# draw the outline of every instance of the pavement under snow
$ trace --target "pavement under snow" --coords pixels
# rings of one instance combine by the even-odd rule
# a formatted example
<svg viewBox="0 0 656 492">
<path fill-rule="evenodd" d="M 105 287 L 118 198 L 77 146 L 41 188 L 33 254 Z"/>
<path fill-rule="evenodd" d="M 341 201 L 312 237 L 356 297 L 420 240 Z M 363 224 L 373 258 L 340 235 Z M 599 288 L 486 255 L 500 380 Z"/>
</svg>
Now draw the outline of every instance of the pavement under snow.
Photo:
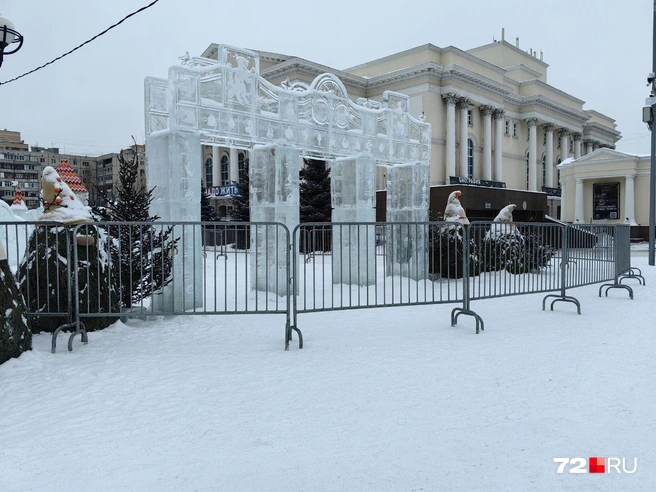
<svg viewBox="0 0 656 492">
<path fill-rule="evenodd" d="M 284 315 L 184 316 L 145 322 L 132 320 L 89 335 L 89 344 L 68 353 L 62 336 L 58 354 L 50 354 L 50 335 L 35 335 L 34 350 L 0 366 L 0 492 L 50 491 L 282 491 L 649 491 L 656 487 L 656 365 L 654 354 L 656 343 L 656 270 L 642 256 L 632 258 L 648 279 L 646 287 L 629 280 L 636 293 L 632 301 L 624 290 L 611 290 L 608 298 L 598 298 L 598 284 L 568 291 L 582 302 L 582 316 L 572 304 L 557 303 L 554 312 L 541 310 L 542 294 L 473 302 L 473 309 L 485 319 L 485 332 L 475 336 L 472 318 L 461 317 L 457 327 L 449 326 L 450 305 L 387 308 L 299 315 L 299 324 L 307 346 L 283 352 Z M 558 457 L 623 457 L 630 472 L 637 457 L 635 473 L 575 474 L 557 474 Z"/>
</svg>

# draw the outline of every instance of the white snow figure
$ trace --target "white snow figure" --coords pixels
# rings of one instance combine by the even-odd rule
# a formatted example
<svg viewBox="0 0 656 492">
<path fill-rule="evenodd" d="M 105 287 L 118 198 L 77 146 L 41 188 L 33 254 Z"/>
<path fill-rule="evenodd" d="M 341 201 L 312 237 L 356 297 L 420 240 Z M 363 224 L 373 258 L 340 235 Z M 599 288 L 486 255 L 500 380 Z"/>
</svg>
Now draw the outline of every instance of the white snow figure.
<svg viewBox="0 0 656 492">
<path fill-rule="evenodd" d="M 510 224 L 513 220 L 512 213 L 517 206 L 514 204 L 509 204 L 501 210 L 494 220 L 495 224 L 491 225 L 490 229 L 487 233 L 485 239 L 496 238 L 500 236 L 511 234 L 516 234 L 516 230 L 514 224 Z"/>
<path fill-rule="evenodd" d="M 444 221 L 459 222 L 464 225 L 469 225 L 469 220 L 467 219 L 465 211 L 460 202 L 458 198 L 462 195 L 461 191 L 457 190 L 450 194 L 447 201 L 447 205 L 445 209 L 444 216 Z"/>
<path fill-rule="evenodd" d="M 513 218 L 512 213 L 517 206 L 514 204 L 509 204 L 500 211 L 499 214 L 495 217 L 494 222 L 512 222 Z"/>
</svg>

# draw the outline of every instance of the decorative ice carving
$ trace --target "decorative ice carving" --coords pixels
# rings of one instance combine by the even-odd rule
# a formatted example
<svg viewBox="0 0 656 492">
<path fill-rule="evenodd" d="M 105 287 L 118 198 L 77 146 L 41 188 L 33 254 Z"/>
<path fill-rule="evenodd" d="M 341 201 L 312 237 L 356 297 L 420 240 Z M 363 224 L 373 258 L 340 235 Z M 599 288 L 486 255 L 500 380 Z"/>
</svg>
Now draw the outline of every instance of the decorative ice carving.
<svg viewBox="0 0 656 492">
<path fill-rule="evenodd" d="M 275 126 L 282 121 L 290 123 L 291 134 L 284 135 L 289 143 L 307 145 L 313 155 L 329 158 L 351 157 L 358 148 L 371 152 L 375 159 L 391 163 L 406 163 L 410 156 L 426 162 L 430 160 L 430 125 L 412 117 L 408 114 L 409 98 L 405 95 L 389 91 L 385 91 L 383 104 L 360 98 L 357 104 L 351 101 L 342 82 L 333 74 L 321 74 L 308 86 L 299 82 L 284 81 L 281 86 L 275 86 L 259 76 L 259 56 L 252 51 L 220 45 L 217 61 L 204 58 L 181 56 L 184 66 L 171 67 L 168 81 L 149 77 L 145 80 L 146 96 L 146 135 L 163 130 L 187 129 L 200 132 L 201 143 L 225 146 L 230 138 L 241 147 L 249 148 L 255 145 L 275 144 L 288 128 L 275 132 Z M 324 136 L 312 132 L 320 129 L 326 131 Z M 176 94 L 172 101 L 167 94 Z M 344 138 L 350 143 L 343 147 Z M 301 128 L 309 137 L 302 136 Z"/>
<path fill-rule="evenodd" d="M 331 161 L 332 222 L 375 222 L 375 193 L 373 184 L 375 179 L 375 160 L 370 156 L 363 155 L 352 158 L 344 158 Z M 375 281 L 375 225 L 334 225 L 332 237 L 333 267 L 333 283 L 351 283 L 359 285 L 372 285 Z"/>
<path fill-rule="evenodd" d="M 375 161 L 404 166 L 411 160 L 410 171 L 399 171 L 399 178 L 408 174 L 410 185 L 403 184 L 403 179 L 392 180 L 398 184 L 388 189 L 388 220 L 428 220 L 428 169 L 430 160 L 431 126 L 408 114 L 409 96 L 389 91 L 384 93 L 382 104 L 372 101 L 351 101 L 343 83 L 334 74 L 321 74 L 309 86 L 287 80 L 277 87 L 260 76 L 258 53 L 221 44 L 218 50 L 218 61 L 186 55 L 180 58 L 184 65 L 171 67 L 167 79 L 149 77 L 145 81 L 146 140 L 148 188 L 155 187 L 151 211 L 168 221 L 200 220 L 200 205 L 194 191 L 201 188 L 201 172 L 193 172 L 193 166 L 202 166 L 200 147 L 203 143 L 250 149 L 260 146 L 272 146 L 291 159 L 280 172 L 278 160 L 261 157 L 251 158 L 251 187 L 258 171 L 268 176 L 261 190 L 251 190 L 259 196 L 252 203 L 251 219 L 283 222 L 291 232 L 298 223 L 298 156 L 300 151 L 325 159 L 350 158 L 364 150 Z M 186 278 L 157 298 L 162 302 L 176 306 L 181 304 L 183 290 L 197 292 L 198 299 L 185 303 L 184 310 L 200 305 L 203 292 L 201 262 L 191 262 L 199 254 L 190 249 L 201 246 L 200 237 L 189 228 L 177 228 L 174 236 L 184 235 L 185 250 L 174 257 L 174 269 L 186 272 Z M 253 276 L 265 278 L 270 268 L 282 268 L 281 243 L 274 244 L 264 235 L 264 244 L 270 254 L 267 258 L 276 258 L 276 265 L 257 260 Z M 408 274 L 419 279 L 425 274 L 424 255 L 417 244 L 411 256 L 418 259 Z M 264 202 L 262 193 L 269 186 L 280 186 L 273 202 Z M 261 285 L 256 281 L 255 288 L 265 288 L 283 295 L 287 284 Z M 410 263 L 399 253 L 395 261 L 402 271 Z M 367 193 L 374 193 L 374 178 L 364 180 Z M 415 199 L 409 209 L 402 203 L 407 192 Z M 195 282 L 196 289 L 189 288 L 190 278 Z M 253 165 L 258 158 L 262 164 Z M 405 252 L 411 252 L 406 243 Z"/>
</svg>

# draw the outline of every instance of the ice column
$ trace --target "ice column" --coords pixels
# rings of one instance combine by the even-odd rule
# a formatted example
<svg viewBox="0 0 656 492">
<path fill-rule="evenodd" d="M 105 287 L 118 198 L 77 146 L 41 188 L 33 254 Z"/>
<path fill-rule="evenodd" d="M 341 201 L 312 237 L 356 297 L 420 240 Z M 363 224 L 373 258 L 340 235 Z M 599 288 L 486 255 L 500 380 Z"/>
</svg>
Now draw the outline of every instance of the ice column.
<svg viewBox="0 0 656 492">
<path fill-rule="evenodd" d="M 285 224 L 291 234 L 299 223 L 299 183 L 300 157 L 298 149 L 280 144 L 254 147 L 250 157 L 250 198 L 252 222 L 277 222 Z M 251 285 L 253 289 L 273 292 L 281 296 L 287 294 L 288 282 L 288 258 L 287 235 L 282 227 L 261 225 L 251 227 Z M 292 258 L 298 258 L 295 253 Z"/>
<path fill-rule="evenodd" d="M 427 255 L 427 228 L 425 224 L 429 217 L 429 164 L 422 162 L 413 162 L 400 165 L 391 166 L 388 170 L 387 209 L 387 222 L 396 222 L 400 224 L 389 225 L 386 232 L 387 264 L 387 274 L 398 274 L 417 280 L 426 278 L 428 272 Z M 421 224 L 407 224 L 412 222 Z"/>
<path fill-rule="evenodd" d="M 150 206 L 150 214 L 159 216 L 162 221 L 187 222 L 200 221 L 200 211 L 198 193 L 201 188 L 201 154 L 200 135 L 194 132 L 174 131 L 164 131 L 149 135 L 146 140 L 148 169 L 157 171 L 148 173 L 147 184 L 149 189 L 154 187 L 153 200 Z M 197 307 L 201 307 L 203 303 L 204 280 L 202 266 L 202 245 L 199 227 L 177 225 L 174 229 L 171 238 L 179 238 L 175 249 L 169 253 L 174 255 L 172 275 L 174 280 L 162 289 L 162 295 L 153 296 L 155 308 L 170 312 L 180 312 Z M 155 223 L 157 233 L 162 229 Z"/>
<path fill-rule="evenodd" d="M 331 172 L 332 222 L 375 222 L 375 161 L 371 155 L 361 155 L 353 158 L 344 158 L 331 161 Z M 332 237 L 333 283 L 368 285 L 375 283 L 375 225 L 334 225 Z"/>
</svg>

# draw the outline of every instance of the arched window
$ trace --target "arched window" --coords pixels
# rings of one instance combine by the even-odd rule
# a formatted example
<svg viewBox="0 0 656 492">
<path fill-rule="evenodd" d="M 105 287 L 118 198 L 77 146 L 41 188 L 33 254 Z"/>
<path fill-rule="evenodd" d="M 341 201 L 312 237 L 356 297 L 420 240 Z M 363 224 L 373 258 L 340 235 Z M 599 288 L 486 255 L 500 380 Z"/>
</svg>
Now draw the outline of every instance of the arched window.
<svg viewBox="0 0 656 492">
<path fill-rule="evenodd" d="M 560 173 L 561 175 L 560 169 L 557 169 L 557 176 L 558 188 L 562 187 L 561 186 Z M 557 164 L 560 164 L 561 162 L 561 160 L 560 156 L 557 160 Z"/>
<path fill-rule="evenodd" d="M 543 154 L 542 159 L 542 186 L 550 186 L 550 182 L 549 184 L 547 183 L 546 174 L 546 155 Z"/>
<path fill-rule="evenodd" d="M 474 177 L 474 146 L 473 141 L 470 137 L 467 141 L 467 170 L 469 179 Z"/>
<path fill-rule="evenodd" d="M 238 155 L 238 184 L 242 184 L 244 178 L 245 166 L 245 155 L 242 151 Z"/>
<path fill-rule="evenodd" d="M 205 183 L 206 187 L 209 187 L 213 185 L 213 162 L 212 157 L 208 157 L 205 162 Z"/>
<path fill-rule="evenodd" d="M 526 155 L 526 190 L 529 190 L 529 153 L 527 150 Z"/>
<path fill-rule="evenodd" d="M 225 185 L 229 184 L 229 159 L 227 155 L 223 155 L 221 159 L 221 185 Z"/>
</svg>

